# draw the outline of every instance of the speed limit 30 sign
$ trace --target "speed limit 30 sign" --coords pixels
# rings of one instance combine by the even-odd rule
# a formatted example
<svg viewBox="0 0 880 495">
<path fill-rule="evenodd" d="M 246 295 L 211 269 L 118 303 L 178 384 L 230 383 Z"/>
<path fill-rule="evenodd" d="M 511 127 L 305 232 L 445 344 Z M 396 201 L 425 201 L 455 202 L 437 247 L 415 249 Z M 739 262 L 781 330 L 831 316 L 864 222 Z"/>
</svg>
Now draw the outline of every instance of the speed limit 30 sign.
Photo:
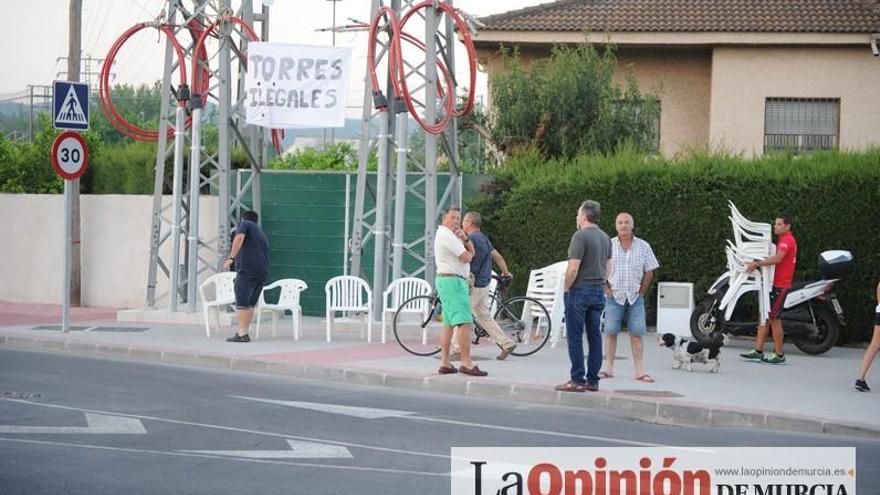
<svg viewBox="0 0 880 495">
<path fill-rule="evenodd" d="M 88 149 L 85 141 L 79 133 L 72 131 L 65 131 L 57 136 L 52 147 L 51 160 L 53 168 L 58 175 L 67 180 L 75 180 L 85 173 L 88 165 Z"/>
</svg>

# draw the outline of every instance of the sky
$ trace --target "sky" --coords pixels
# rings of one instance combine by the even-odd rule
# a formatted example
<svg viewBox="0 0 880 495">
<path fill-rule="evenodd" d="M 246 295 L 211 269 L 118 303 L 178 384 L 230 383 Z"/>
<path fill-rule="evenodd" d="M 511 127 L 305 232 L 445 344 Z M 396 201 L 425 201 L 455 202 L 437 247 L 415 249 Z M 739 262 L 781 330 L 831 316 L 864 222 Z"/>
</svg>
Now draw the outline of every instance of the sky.
<svg viewBox="0 0 880 495">
<path fill-rule="evenodd" d="M 0 32 L 0 46 L 4 47 L 0 57 L 4 69 L 0 78 L 0 101 L 24 92 L 29 84 L 50 84 L 55 78 L 62 79 L 68 63 L 59 57 L 67 57 L 69 0 L 1 0 L 8 21 Z M 112 44 L 122 32 L 137 23 L 155 18 L 169 0 L 83 0 L 82 57 L 104 58 Z M 333 3 L 328 0 L 271 0 L 269 41 L 331 46 L 332 33 L 315 31 L 333 26 Z M 161 78 L 164 43 L 155 30 L 144 30 L 136 35 L 121 51 L 113 70 L 116 76 L 112 83 L 148 83 Z M 353 48 L 353 76 L 347 100 L 350 116 L 360 115 L 356 109 L 362 105 L 367 42 L 367 34 L 363 33 L 337 33 L 336 44 Z M 548 0 L 455 0 L 454 5 L 475 16 L 484 16 L 546 2 Z M 349 18 L 369 21 L 370 0 L 339 0 L 336 4 L 337 25 L 350 24 Z M 466 80 L 468 74 L 462 53 L 456 55 L 458 80 Z M 478 78 L 477 95 L 485 95 L 485 74 Z M 96 72 L 100 71 L 100 63 L 94 63 L 90 70 Z M 91 80 L 97 85 L 97 74 Z M 193 0 L 186 0 L 186 5 L 192 5 Z M 240 2 L 233 0 L 233 7 Z"/>
</svg>

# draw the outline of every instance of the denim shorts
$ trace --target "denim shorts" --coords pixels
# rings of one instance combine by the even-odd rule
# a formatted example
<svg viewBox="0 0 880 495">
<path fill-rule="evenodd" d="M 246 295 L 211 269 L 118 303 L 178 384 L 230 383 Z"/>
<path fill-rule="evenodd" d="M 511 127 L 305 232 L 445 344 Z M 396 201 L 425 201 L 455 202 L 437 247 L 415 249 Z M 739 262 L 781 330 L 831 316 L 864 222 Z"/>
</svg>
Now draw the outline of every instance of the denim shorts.
<svg viewBox="0 0 880 495">
<path fill-rule="evenodd" d="M 639 296 L 632 305 L 627 301 L 622 305 L 616 302 L 613 297 L 607 297 L 604 313 L 604 319 L 603 332 L 609 335 L 616 335 L 621 332 L 625 320 L 626 327 L 631 336 L 643 336 L 647 333 L 645 308 L 643 296 Z"/>
<path fill-rule="evenodd" d="M 256 306 L 263 288 L 266 278 L 266 274 L 250 274 L 238 272 L 234 281 L 235 305 L 237 309 L 248 309 Z"/>
</svg>

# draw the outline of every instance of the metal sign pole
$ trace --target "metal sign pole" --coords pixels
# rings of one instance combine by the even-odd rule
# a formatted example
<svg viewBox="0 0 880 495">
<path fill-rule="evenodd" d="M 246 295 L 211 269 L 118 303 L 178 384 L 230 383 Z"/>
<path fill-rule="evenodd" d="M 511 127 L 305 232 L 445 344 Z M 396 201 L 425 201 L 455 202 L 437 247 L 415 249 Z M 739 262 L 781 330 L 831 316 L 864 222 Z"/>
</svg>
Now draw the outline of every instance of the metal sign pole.
<svg viewBox="0 0 880 495">
<path fill-rule="evenodd" d="M 71 293 L 73 255 L 72 244 L 73 202 L 73 187 L 70 180 L 64 180 L 64 265 L 63 269 L 64 273 L 63 282 L 62 333 L 69 333 L 70 319 Z"/>
</svg>

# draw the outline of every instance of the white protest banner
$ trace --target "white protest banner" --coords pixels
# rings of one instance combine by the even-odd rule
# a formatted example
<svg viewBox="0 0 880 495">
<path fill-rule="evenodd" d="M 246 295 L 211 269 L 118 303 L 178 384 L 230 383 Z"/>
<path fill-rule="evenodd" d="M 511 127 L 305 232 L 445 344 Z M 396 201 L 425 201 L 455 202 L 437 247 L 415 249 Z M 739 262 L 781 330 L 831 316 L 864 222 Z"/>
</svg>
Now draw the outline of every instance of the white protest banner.
<svg viewBox="0 0 880 495">
<path fill-rule="evenodd" d="M 344 127 L 346 99 L 350 77 L 351 49 L 262 42 L 255 42 L 248 45 L 248 70 L 246 80 L 246 117 L 249 124 L 273 128 L 318 127 Z"/>
</svg>

